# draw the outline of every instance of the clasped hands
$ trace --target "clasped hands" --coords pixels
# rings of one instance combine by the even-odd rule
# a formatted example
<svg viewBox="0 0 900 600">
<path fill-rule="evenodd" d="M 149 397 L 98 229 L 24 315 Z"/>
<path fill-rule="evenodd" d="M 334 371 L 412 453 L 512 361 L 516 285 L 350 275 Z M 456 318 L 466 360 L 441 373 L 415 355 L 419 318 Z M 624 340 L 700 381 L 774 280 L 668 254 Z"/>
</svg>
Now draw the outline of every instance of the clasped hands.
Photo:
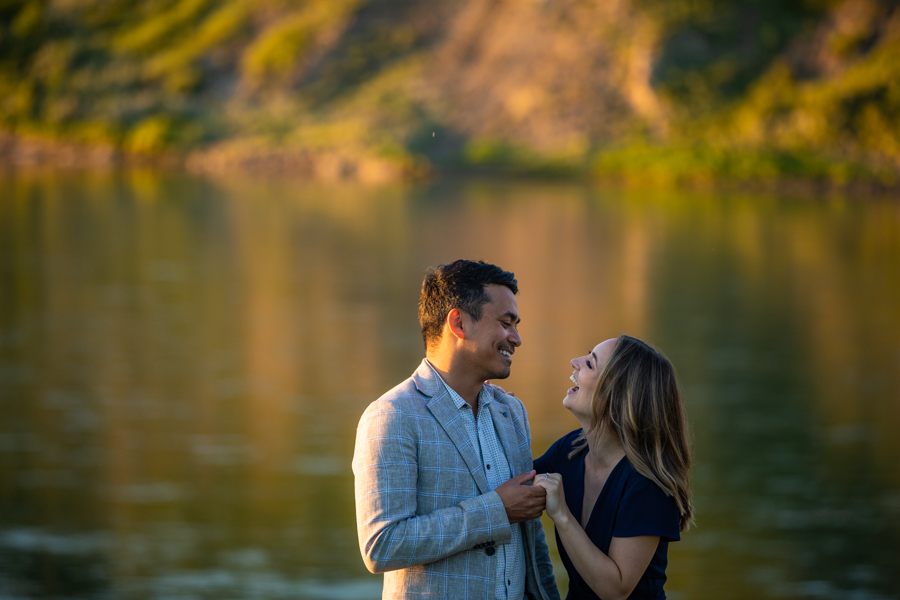
<svg viewBox="0 0 900 600">
<path fill-rule="evenodd" d="M 518 523 L 540 517 L 545 508 L 552 520 L 562 507 L 565 503 L 561 474 L 544 474 L 537 476 L 533 470 L 506 481 L 495 489 L 504 505 L 510 523 Z"/>
</svg>

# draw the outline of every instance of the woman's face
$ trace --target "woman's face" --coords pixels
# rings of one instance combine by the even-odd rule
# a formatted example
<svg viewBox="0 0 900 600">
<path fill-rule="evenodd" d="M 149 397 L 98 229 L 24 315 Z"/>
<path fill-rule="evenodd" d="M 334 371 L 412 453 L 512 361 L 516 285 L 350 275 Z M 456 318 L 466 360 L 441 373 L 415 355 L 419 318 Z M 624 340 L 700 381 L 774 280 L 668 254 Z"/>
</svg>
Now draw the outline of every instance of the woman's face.
<svg viewBox="0 0 900 600">
<path fill-rule="evenodd" d="M 614 350 L 617 341 L 614 337 L 597 345 L 586 355 L 572 359 L 571 364 L 574 370 L 571 377 L 575 385 L 567 390 L 566 396 L 563 401 L 563 406 L 572 412 L 584 426 L 589 426 L 591 419 L 591 402 L 601 373 L 608 361 Z"/>
</svg>

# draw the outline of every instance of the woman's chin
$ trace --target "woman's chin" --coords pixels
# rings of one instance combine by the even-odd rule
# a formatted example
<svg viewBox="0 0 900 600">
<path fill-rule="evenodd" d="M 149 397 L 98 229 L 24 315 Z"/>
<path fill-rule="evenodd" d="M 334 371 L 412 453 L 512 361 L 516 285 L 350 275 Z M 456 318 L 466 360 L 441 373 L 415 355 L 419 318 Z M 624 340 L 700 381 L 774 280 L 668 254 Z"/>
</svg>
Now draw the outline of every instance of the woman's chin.
<svg viewBox="0 0 900 600">
<path fill-rule="evenodd" d="M 575 406 L 573 406 L 574 395 L 570 394 L 563 399 L 562 403 L 563 407 L 567 409 L 577 420 L 583 424 L 586 422 L 590 424 L 590 415 L 584 415 L 579 412 Z"/>
</svg>

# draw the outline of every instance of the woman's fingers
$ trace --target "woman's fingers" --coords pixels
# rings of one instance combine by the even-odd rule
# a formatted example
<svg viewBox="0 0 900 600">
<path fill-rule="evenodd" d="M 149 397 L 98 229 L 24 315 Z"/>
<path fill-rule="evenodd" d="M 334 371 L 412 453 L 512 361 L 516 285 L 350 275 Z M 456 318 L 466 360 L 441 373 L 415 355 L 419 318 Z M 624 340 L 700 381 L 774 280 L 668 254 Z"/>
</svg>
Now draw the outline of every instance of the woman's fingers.
<svg viewBox="0 0 900 600">
<path fill-rule="evenodd" d="M 535 476 L 534 484 L 542 486 L 549 491 L 551 490 L 555 491 L 562 482 L 561 475 L 556 473 L 546 473 Z"/>
<path fill-rule="evenodd" d="M 554 473 L 537 475 L 534 480 L 534 484 L 543 487 L 546 491 L 546 510 L 551 519 L 555 520 L 559 517 L 560 511 L 564 506 L 564 492 L 561 484 L 562 480 L 561 475 Z"/>
<path fill-rule="evenodd" d="M 491 381 L 486 379 L 485 384 L 492 386 L 498 389 L 502 394 L 511 396 L 515 397 L 515 393 L 507 391 L 503 388 L 502 387 L 497 385 L 490 382 Z"/>
</svg>

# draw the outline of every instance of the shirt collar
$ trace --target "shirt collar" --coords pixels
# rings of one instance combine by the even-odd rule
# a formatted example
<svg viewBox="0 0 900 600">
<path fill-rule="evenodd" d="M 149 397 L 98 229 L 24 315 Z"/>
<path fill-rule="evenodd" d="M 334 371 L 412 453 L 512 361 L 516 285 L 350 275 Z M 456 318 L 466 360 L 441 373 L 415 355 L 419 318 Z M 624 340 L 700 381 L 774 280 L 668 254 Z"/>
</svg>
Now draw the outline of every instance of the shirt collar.
<svg viewBox="0 0 900 600">
<path fill-rule="evenodd" d="M 425 361 L 429 366 L 437 377 L 442 383 L 456 405 L 457 409 L 462 409 L 469 405 L 463 398 L 444 381 L 440 374 L 426 358 Z M 490 395 L 487 391 L 486 386 L 483 385 L 479 393 L 478 403 L 479 411 L 490 404 L 491 400 Z"/>
</svg>

